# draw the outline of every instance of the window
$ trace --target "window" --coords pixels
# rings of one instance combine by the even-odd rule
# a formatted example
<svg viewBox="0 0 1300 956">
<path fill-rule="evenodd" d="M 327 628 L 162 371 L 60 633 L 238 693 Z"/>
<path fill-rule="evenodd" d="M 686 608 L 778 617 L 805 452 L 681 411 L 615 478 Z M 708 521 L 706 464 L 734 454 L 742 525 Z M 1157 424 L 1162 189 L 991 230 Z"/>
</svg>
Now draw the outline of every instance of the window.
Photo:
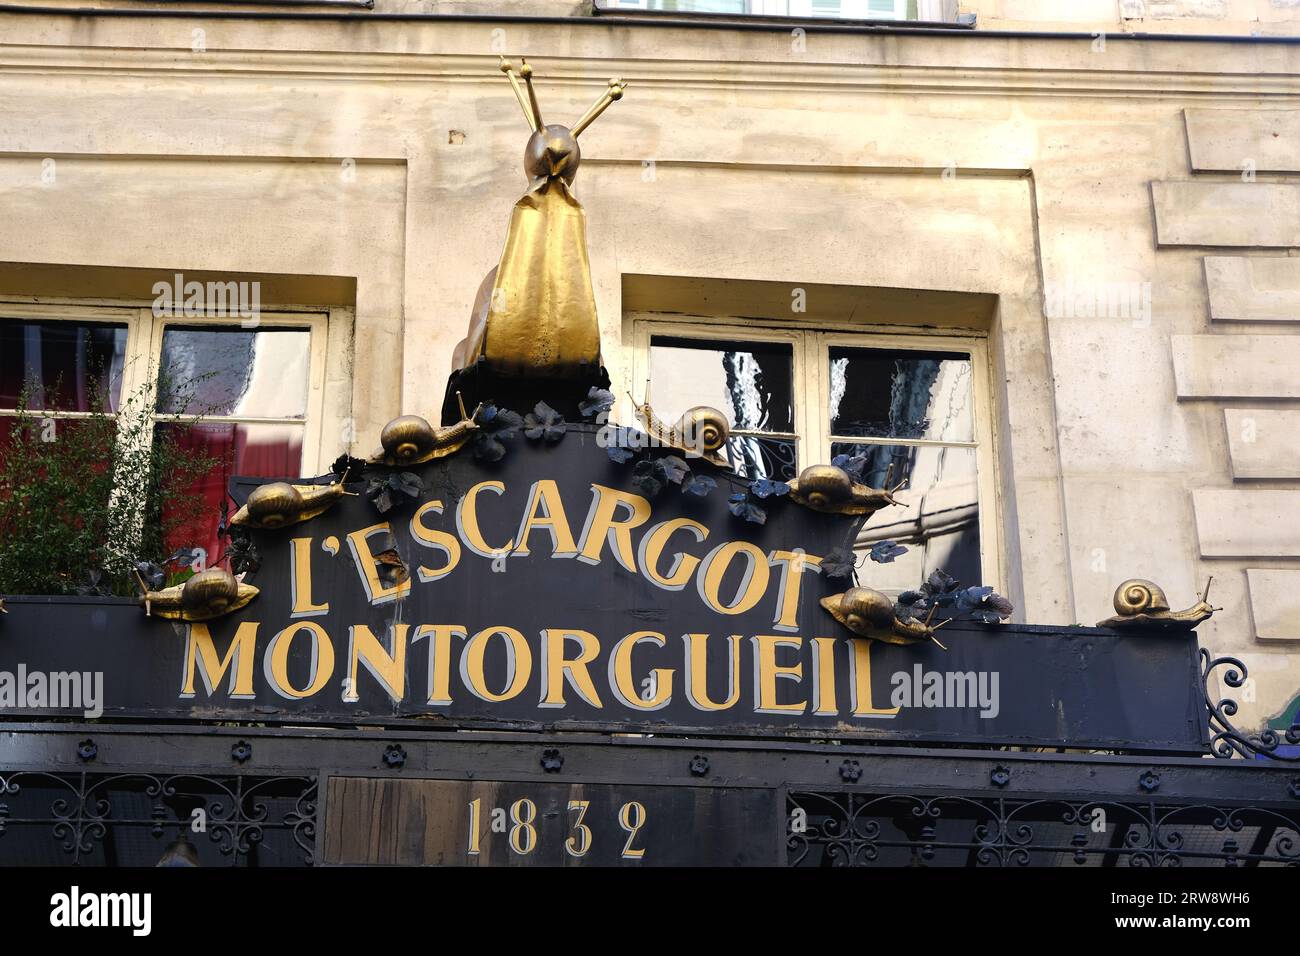
<svg viewBox="0 0 1300 956">
<path fill-rule="evenodd" d="M 55 406 L 49 418 L 74 420 L 96 407 L 92 387 L 98 387 L 104 406 L 118 412 L 126 398 L 146 386 L 150 370 L 161 369 L 163 387 L 156 389 L 153 432 L 172 430 L 184 446 L 220 460 L 223 464 L 188 493 L 202 497 L 210 518 L 202 527 L 184 529 L 185 540 L 171 545 L 204 547 L 211 562 L 218 556 L 217 523 L 229 478 L 234 474 L 292 479 L 317 468 L 327 325 L 324 313 L 261 313 L 256 328 L 243 328 L 240 318 L 156 317 L 151 308 L 45 307 L 0 302 L 0 421 L 13 414 L 25 383 L 33 411 Z M 182 435 L 176 420 L 202 413 L 203 423 Z"/>
<path fill-rule="evenodd" d="M 725 456 L 740 475 L 788 480 L 804 467 L 843 455 L 864 457 L 866 482 L 875 487 L 905 483 L 896 496 L 901 503 L 870 516 L 857 541 L 861 552 L 886 539 L 905 545 L 909 551 L 892 563 L 861 565 L 863 581 L 888 592 L 913 587 L 938 568 L 965 583 L 1000 583 L 993 435 L 987 365 L 987 341 L 983 336 L 918 333 L 861 333 L 829 329 L 790 329 L 748 321 L 744 325 L 722 321 L 684 322 L 637 318 L 635 380 L 648 391 L 655 414 L 670 424 L 691 405 L 712 405 L 726 412 L 734 429 Z"/>
<path fill-rule="evenodd" d="M 810 18 L 914 20 L 918 18 L 918 0 L 601 0 L 597 6 L 611 12 L 631 10 L 678 13 L 696 13 L 741 16 L 784 16 Z"/>
</svg>

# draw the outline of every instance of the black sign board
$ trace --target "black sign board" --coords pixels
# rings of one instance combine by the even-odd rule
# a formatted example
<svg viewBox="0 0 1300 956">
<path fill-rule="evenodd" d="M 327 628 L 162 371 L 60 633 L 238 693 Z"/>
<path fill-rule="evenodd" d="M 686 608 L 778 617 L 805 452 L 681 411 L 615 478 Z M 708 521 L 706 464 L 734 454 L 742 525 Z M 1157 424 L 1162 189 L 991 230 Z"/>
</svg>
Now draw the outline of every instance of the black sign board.
<svg viewBox="0 0 1300 956">
<path fill-rule="evenodd" d="M 695 458 L 691 466 L 719 483 L 706 497 L 681 493 L 674 485 L 649 498 L 632 484 L 632 467 L 611 461 L 592 426 L 572 426 L 557 444 L 515 439 L 503 461 L 487 464 L 466 451 L 410 469 L 423 481 L 423 493 L 383 514 L 363 495 L 349 495 L 316 518 L 278 530 L 252 532 L 263 563 L 247 580 L 261 592 L 245 609 L 203 624 L 160 621 L 125 603 L 16 599 L 0 624 L 0 672 L 103 672 L 103 714 L 114 717 L 390 724 L 910 740 L 1202 752 L 1204 738 L 1194 636 L 1136 636 L 1098 629 L 955 624 L 942 631 L 947 651 L 932 644 L 894 646 L 852 636 L 818 602 L 850 585 L 819 573 L 815 560 L 853 540 L 858 521 L 811 511 L 786 498 L 765 499 L 762 525 L 732 514 L 727 499 L 746 484 Z M 5 700 L 0 685 L 0 713 L 62 713 L 69 708 L 38 709 L 29 698 Z M 244 481 L 233 488 L 240 500 L 258 483 Z"/>
</svg>

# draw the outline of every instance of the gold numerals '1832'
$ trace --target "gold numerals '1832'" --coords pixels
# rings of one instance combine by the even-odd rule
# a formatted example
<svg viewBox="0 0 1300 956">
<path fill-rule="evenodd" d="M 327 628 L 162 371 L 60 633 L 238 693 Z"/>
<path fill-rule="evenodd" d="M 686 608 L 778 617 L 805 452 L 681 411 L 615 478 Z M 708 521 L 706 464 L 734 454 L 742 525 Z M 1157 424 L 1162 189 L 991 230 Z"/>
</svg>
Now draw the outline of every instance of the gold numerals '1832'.
<svg viewBox="0 0 1300 956">
<path fill-rule="evenodd" d="M 504 835 L 511 852 L 526 857 L 538 848 L 538 808 L 536 802 L 528 797 L 520 797 L 505 807 L 492 807 L 485 818 L 482 797 L 477 797 L 468 803 L 468 833 L 467 854 L 477 857 L 481 854 L 484 839 L 496 835 Z M 584 799 L 568 800 L 569 832 L 564 843 L 565 854 L 576 859 L 584 857 L 593 849 L 593 829 L 586 819 L 592 801 Z M 641 802 L 633 800 L 623 803 L 617 810 L 617 823 L 626 836 L 621 852 L 621 859 L 638 860 L 645 856 L 646 848 L 638 845 L 638 837 L 647 820 L 647 810 Z"/>
<path fill-rule="evenodd" d="M 405 779 L 334 776 L 327 785 L 325 862 L 350 865 L 586 866 L 774 865 L 784 859 L 785 849 L 775 790 L 767 788 L 646 783 L 590 783 L 579 780 Z M 754 821 L 770 821 L 771 826 L 755 826 Z"/>
</svg>

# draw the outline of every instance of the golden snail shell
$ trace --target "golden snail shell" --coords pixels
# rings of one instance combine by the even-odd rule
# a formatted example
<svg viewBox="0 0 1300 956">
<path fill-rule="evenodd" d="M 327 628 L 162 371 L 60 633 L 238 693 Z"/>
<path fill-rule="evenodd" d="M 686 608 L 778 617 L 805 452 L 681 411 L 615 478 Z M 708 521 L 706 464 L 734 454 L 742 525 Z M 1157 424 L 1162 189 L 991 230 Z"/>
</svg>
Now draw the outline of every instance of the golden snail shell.
<svg viewBox="0 0 1300 956">
<path fill-rule="evenodd" d="M 722 449 L 729 437 L 729 425 L 725 414 L 714 408 L 707 406 L 696 406 L 687 410 L 678 421 L 675 430 L 678 440 L 687 448 L 705 455 L 713 455 Z"/>
<path fill-rule="evenodd" d="M 276 528 L 294 522 L 303 510 L 304 500 L 300 491 L 291 484 L 284 482 L 275 482 L 260 486 L 251 492 L 246 502 L 248 516 L 258 525 L 265 528 Z"/>
<path fill-rule="evenodd" d="M 223 613 L 239 596 L 239 584 L 233 575 L 221 568 L 209 568 L 188 579 L 182 587 L 180 598 L 182 608 L 189 612 L 200 612 L 213 615 Z"/>
<path fill-rule="evenodd" d="M 415 415 L 404 415 L 390 421 L 381 432 L 381 444 L 385 455 L 399 462 L 409 462 L 422 457 L 432 451 L 436 441 L 434 429 L 425 418 Z"/>
<path fill-rule="evenodd" d="M 1162 589 L 1151 581 L 1140 579 L 1132 579 L 1121 584 L 1114 595 L 1114 606 L 1118 615 L 1128 616 L 1146 613 L 1169 611 L 1170 605 Z"/>
<path fill-rule="evenodd" d="M 845 470 L 833 465 L 822 464 L 807 467 L 800 474 L 798 480 L 798 492 L 813 508 L 823 508 L 845 503 L 851 499 L 853 492 L 853 482 Z"/>
<path fill-rule="evenodd" d="M 859 634 L 880 629 L 892 629 L 895 620 L 894 603 L 887 595 L 870 588 L 854 587 L 845 592 L 840 600 L 839 608 L 844 617 L 844 623 L 851 630 Z"/>
</svg>

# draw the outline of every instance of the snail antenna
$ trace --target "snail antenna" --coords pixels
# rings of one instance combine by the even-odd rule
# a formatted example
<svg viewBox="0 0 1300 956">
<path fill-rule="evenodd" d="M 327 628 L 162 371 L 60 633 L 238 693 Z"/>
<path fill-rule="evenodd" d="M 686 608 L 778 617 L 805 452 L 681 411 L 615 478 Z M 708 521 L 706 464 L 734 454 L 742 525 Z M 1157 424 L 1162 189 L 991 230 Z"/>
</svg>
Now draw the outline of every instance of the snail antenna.
<svg viewBox="0 0 1300 956">
<path fill-rule="evenodd" d="M 534 130 L 540 130 L 540 125 L 516 77 L 513 64 L 501 56 L 499 68 L 508 78 L 529 126 Z"/>
<path fill-rule="evenodd" d="M 597 101 L 571 128 L 571 132 L 575 139 L 606 109 L 614 102 L 621 99 L 627 84 L 619 77 L 609 79 L 607 90 Z"/>
<path fill-rule="evenodd" d="M 533 70 L 525 58 L 521 58 L 520 74 L 523 78 L 527 91 L 528 99 L 531 106 L 534 130 L 541 133 L 544 127 L 540 109 L 532 82 Z"/>
<path fill-rule="evenodd" d="M 937 605 L 931 605 L 929 613 L 926 618 L 924 623 L 928 627 L 932 619 L 937 608 Z"/>
<path fill-rule="evenodd" d="M 466 408 L 463 401 L 463 397 L 461 391 L 457 389 L 456 393 L 456 397 L 462 421 L 468 417 L 466 413 Z"/>
<path fill-rule="evenodd" d="M 938 646 L 945 651 L 949 650 L 944 644 L 939 641 L 932 635 L 930 635 L 929 639 Z"/>
<path fill-rule="evenodd" d="M 1208 602 L 1208 595 L 1213 579 L 1213 574 L 1207 579 L 1207 583 L 1200 598 L 1202 602 Z"/>
<path fill-rule="evenodd" d="M 146 616 L 151 616 L 151 602 L 148 597 L 149 590 L 140 573 L 138 568 L 133 568 L 133 573 L 138 584 L 141 590 L 141 593 L 145 600 L 145 606 Z"/>
</svg>

